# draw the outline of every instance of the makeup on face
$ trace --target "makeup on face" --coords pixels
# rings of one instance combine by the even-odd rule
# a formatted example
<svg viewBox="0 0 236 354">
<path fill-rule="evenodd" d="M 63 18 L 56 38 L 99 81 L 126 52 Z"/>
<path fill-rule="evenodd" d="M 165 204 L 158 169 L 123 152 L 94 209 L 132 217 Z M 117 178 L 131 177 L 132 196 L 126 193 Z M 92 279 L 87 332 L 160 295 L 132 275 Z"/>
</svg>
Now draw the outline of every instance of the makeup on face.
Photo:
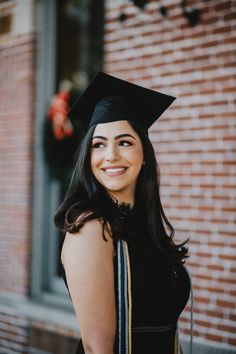
<svg viewBox="0 0 236 354">
<path fill-rule="evenodd" d="M 134 196 L 137 179 L 143 162 L 143 153 L 141 140 L 138 135 L 129 124 L 127 120 L 100 124 L 96 127 L 93 135 L 91 147 L 91 165 L 94 175 L 98 182 L 104 186 L 114 197 L 118 197 L 122 199 L 128 199 L 132 200 Z"/>
</svg>

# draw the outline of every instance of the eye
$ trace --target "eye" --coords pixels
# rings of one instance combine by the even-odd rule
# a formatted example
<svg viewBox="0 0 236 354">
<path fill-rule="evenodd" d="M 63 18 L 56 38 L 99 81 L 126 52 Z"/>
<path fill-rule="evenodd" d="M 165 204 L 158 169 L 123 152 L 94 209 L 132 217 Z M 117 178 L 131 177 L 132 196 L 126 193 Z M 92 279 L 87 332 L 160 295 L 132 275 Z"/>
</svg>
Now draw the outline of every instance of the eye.
<svg viewBox="0 0 236 354">
<path fill-rule="evenodd" d="M 129 146 L 134 145 L 129 141 L 125 140 L 121 140 L 119 143 L 119 145 L 123 146 L 127 147 L 125 146 Z"/>
<path fill-rule="evenodd" d="M 105 145 L 101 142 L 98 142 L 94 144 L 93 143 L 92 148 L 97 149 L 102 147 L 103 146 Z"/>
</svg>

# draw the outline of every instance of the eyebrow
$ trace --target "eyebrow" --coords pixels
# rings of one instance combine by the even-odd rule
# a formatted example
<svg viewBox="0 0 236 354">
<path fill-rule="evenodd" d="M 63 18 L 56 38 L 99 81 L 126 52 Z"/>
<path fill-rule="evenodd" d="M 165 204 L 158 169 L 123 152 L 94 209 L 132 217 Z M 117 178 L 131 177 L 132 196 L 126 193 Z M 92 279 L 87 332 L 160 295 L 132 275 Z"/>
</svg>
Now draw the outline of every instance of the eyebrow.
<svg viewBox="0 0 236 354">
<path fill-rule="evenodd" d="M 136 138 L 130 134 L 126 133 L 122 133 L 124 134 L 120 134 L 116 136 L 115 137 L 114 139 L 116 140 L 120 138 L 126 137 L 130 137 L 136 140 Z M 107 141 L 108 139 L 106 137 L 102 136 L 95 136 L 91 139 L 99 138 L 98 139 L 106 140 Z"/>
</svg>

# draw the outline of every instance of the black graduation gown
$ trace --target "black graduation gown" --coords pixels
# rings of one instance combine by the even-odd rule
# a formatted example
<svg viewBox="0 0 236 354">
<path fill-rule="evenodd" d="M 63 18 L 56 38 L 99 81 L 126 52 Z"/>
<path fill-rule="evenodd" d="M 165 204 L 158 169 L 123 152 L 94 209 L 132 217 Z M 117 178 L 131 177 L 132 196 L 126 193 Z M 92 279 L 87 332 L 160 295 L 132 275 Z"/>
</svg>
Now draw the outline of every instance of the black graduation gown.
<svg viewBox="0 0 236 354">
<path fill-rule="evenodd" d="M 156 248 L 148 235 L 142 218 L 140 214 L 128 208 L 119 206 L 119 210 L 121 209 L 129 212 L 129 220 L 126 224 L 126 235 L 125 239 L 127 243 L 130 259 L 131 281 L 132 305 L 132 354 L 175 354 L 175 337 L 177 322 L 180 315 L 187 303 L 190 293 L 190 280 L 187 272 L 181 263 L 173 263 L 167 260 Z M 115 255 L 114 260 L 116 299 L 116 305 L 118 301 L 117 280 L 117 260 Z M 84 354 L 82 342 L 80 339 L 76 354 Z M 118 339 L 116 335 L 116 341 L 114 350 L 114 354 L 118 354 L 117 345 Z M 118 243 L 114 241 L 115 251 Z M 118 218 L 121 213 L 117 213 Z"/>
</svg>

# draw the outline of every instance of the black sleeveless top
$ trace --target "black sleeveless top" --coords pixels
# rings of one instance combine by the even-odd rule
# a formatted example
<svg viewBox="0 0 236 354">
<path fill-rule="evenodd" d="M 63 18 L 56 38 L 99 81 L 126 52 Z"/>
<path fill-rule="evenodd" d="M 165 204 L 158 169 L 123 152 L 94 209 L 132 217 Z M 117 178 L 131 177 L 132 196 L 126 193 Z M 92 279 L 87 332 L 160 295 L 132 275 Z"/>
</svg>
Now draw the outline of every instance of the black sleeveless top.
<svg viewBox="0 0 236 354">
<path fill-rule="evenodd" d="M 127 243 L 130 260 L 132 304 L 132 354 L 174 354 L 176 328 L 178 319 L 188 300 L 190 292 L 190 280 L 187 272 L 182 264 L 170 262 L 156 247 L 148 234 L 146 225 L 142 217 L 142 213 L 135 208 L 123 203 L 119 204 L 115 203 L 117 210 L 117 217 L 125 221 L 126 229 L 126 233 L 124 237 Z M 77 350 L 75 354 L 84 354 L 82 340 L 80 340 Z M 117 274 L 115 274 L 116 305 L 118 301 L 117 280 Z M 114 354 L 118 354 L 116 343 L 115 344 Z M 117 241 L 114 240 L 114 247 L 116 252 Z M 114 261 L 114 266 L 117 261 L 115 254 Z M 65 273 L 63 271 L 63 276 L 66 283 Z"/>
</svg>

